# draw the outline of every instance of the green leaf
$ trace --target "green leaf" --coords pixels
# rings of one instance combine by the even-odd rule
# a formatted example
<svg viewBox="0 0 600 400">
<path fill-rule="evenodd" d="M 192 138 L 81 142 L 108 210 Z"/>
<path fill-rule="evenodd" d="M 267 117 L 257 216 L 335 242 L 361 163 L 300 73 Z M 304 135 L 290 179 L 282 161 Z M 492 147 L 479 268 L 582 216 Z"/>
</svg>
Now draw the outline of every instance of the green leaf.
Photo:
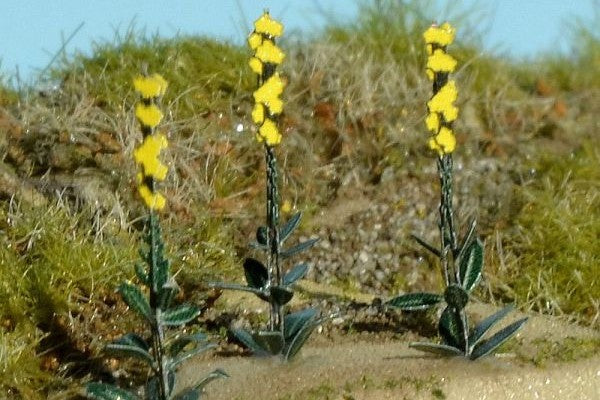
<svg viewBox="0 0 600 400">
<path fill-rule="evenodd" d="M 469 292 L 474 288 L 481 278 L 481 273 L 483 266 L 483 250 L 484 252 L 483 244 L 478 238 L 469 244 L 462 258 L 459 260 L 460 264 L 460 278 L 462 287 Z"/>
<path fill-rule="evenodd" d="M 425 293 L 410 293 L 393 298 L 385 303 L 387 305 L 392 307 L 399 308 L 406 311 L 417 310 L 421 310 L 429 308 L 441 302 L 445 298 L 439 294 Z"/>
<path fill-rule="evenodd" d="M 465 308 L 469 300 L 469 296 L 466 290 L 458 285 L 454 284 L 450 284 L 446 289 L 444 293 L 444 298 L 447 304 L 452 307 L 458 309 L 456 310 L 461 310 Z"/>
<path fill-rule="evenodd" d="M 268 228 L 265 226 L 260 226 L 257 228 L 256 237 L 257 243 L 262 246 L 268 247 Z"/>
<path fill-rule="evenodd" d="M 302 213 L 298 212 L 291 217 L 281 228 L 280 233 L 280 244 L 283 244 L 286 239 L 288 239 L 295 229 L 299 226 L 302 215 Z"/>
<path fill-rule="evenodd" d="M 286 347 L 284 350 L 284 359 L 288 361 L 294 358 L 308 339 L 314 330 L 325 318 L 319 319 L 315 319 L 313 318 L 305 323 L 300 329 L 298 329 L 296 334 L 290 342 L 286 343 Z"/>
<path fill-rule="evenodd" d="M 121 295 L 123 299 L 128 305 L 131 308 L 151 322 L 153 321 L 152 312 L 150 306 L 148 302 L 139 288 L 127 282 L 124 282 L 119 286 L 118 291 Z"/>
<path fill-rule="evenodd" d="M 156 375 L 148 381 L 146 385 L 146 398 L 149 400 L 161 400 L 160 393 L 159 379 Z M 167 390 L 168 395 L 172 394 L 175 384 L 175 374 L 173 371 L 169 371 L 167 375 L 168 375 Z"/>
<path fill-rule="evenodd" d="M 413 234 L 410 236 L 418 243 L 433 254 L 438 257 L 441 257 L 441 252 L 437 249 L 419 237 Z"/>
<path fill-rule="evenodd" d="M 186 389 L 175 397 L 174 400 L 195 400 L 200 398 L 203 389 L 206 385 L 215 380 L 221 378 L 228 378 L 229 376 L 226 372 L 221 369 L 216 369 L 198 383 L 194 387 Z"/>
<path fill-rule="evenodd" d="M 153 277 L 155 281 L 156 285 L 157 292 L 161 293 L 160 292 L 167 282 L 169 277 L 169 273 L 170 263 L 169 261 L 162 258 L 162 251 L 158 252 L 155 272 Z M 160 246 L 163 247 L 164 245 Z"/>
<path fill-rule="evenodd" d="M 280 254 L 282 258 L 288 258 L 308 249 L 316 244 L 320 239 L 318 238 L 313 238 L 315 239 L 310 239 L 297 245 L 287 249 L 281 252 L 281 254 Z"/>
<path fill-rule="evenodd" d="M 266 356 L 271 354 L 268 351 L 256 342 L 250 333 L 242 329 L 232 329 L 231 331 L 234 336 L 257 356 Z"/>
<path fill-rule="evenodd" d="M 459 349 L 454 347 L 442 344 L 431 343 L 421 342 L 413 342 L 409 343 L 409 347 L 422 351 L 428 352 L 444 356 L 464 356 L 463 352 Z"/>
<path fill-rule="evenodd" d="M 105 351 L 111 354 L 119 355 L 141 359 L 146 362 L 152 367 L 154 367 L 154 361 L 149 352 L 149 347 L 145 340 L 139 336 L 133 333 L 128 333 L 105 347 Z"/>
<path fill-rule="evenodd" d="M 169 342 L 169 354 L 173 357 L 177 356 L 188 344 L 193 343 L 198 343 L 203 342 L 207 340 L 207 336 L 202 333 L 195 333 L 197 334 L 179 336 L 175 338 Z"/>
<path fill-rule="evenodd" d="M 178 356 L 170 361 L 169 366 L 169 370 L 174 370 L 178 365 L 187 360 L 193 357 L 206 351 L 217 347 L 217 345 L 213 343 L 206 343 L 208 344 L 198 345 L 193 349 Z"/>
<path fill-rule="evenodd" d="M 252 335 L 255 342 L 269 353 L 273 355 L 280 354 L 284 346 L 284 339 L 281 333 L 276 331 L 259 331 Z"/>
<path fill-rule="evenodd" d="M 513 308 L 512 306 L 508 306 L 486 318 L 477 325 L 473 331 L 469 338 L 469 344 L 472 349 L 488 331 L 494 325 L 508 314 Z"/>
<path fill-rule="evenodd" d="M 441 315 L 438 326 L 438 330 L 445 344 L 455 348 L 464 349 L 464 333 L 462 327 L 460 313 L 451 307 L 446 307 Z"/>
<path fill-rule="evenodd" d="M 201 309 L 195 306 L 187 304 L 183 304 L 174 308 L 172 308 L 164 312 L 161 316 L 161 321 L 164 325 L 171 326 L 178 326 L 183 325 L 191 321 L 195 318 L 201 314 Z"/>
<path fill-rule="evenodd" d="M 142 263 L 136 262 L 134 265 L 135 272 L 137 276 L 141 283 L 147 286 L 149 285 L 149 278 Z"/>
<path fill-rule="evenodd" d="M 469 228 L 462 242 L 459 253 L 456 257 L 457 260 L 460 260 L 464 255 L 470 244 L 471 244 L 475 237 L 475 232 L 477 224 L 477 223 L 476 219 L 472 219 L 469 225 Z"/>
<path fill-rule="evenodd" d="M 159 289 L 159 303 L 161 310 L 169 307 L 171 303 L 175 296 L 179 293 L 180 289 L 178 285 L 172 276 L 168 281 L 168 282 L 164 284 L 162 288 Z"/>
<path fill-rule="evenodd" d="M 292 299 L 294 292 L 286 287 L 278 286 L 272 286 L 270 290 L 271 297 L 274 302 L 279 305 L 284 305 L 288 303 Z"/>
<path fill-rule="evenodd" d="M 244 262 L 243 266 L 245 274 L 246 280 L 249 286 L 256 289 L 260 289 L 264 287 L 267 283 L 268 279 L 268 273 L 266 267 L 259 261 L 255 259 L 251 258 L 247 258 Z"/>
<path fill-rule="evenodd" d="M 93 382 L 86 385 L 86 396 L 92 399 L 99 400 L 138 400 L 139 398 L 133 394 L 117 387 L 110 385 L 101 383 L 97 383 Z"/>
<path fill-rule="evenodd" d="M 265 291 L 261 289 L 254 288 L 249 286 L 245 286 L 236 284 L 232 284 L 220 282 L 212 282 L 208 283 L 208 287 L 227 290 L 234 290 L 250 292 L 254 294 L 264 301 L 269 301 L 269 297 Z"/>
<path fill-rule="evenodd" d="M 487 355 L 491 353 L 495 350 L 501 345 L 513 336 L 522 326 L 526 322 L 528 318 L 527 317 L 519 320 L 511 324 L 499 331 L 489 339 L 478 344 L 473 350 L 470 356 L 470 360 L 475 360 L 483 356 Z"/>
<path fill-rule="evenodd" d="M 301 329 L 306 325 L 310 323 L 315 319 L 317 315 L 317 309 L 308 308 L 297 312 L 286 315 L 284 319 L 284 337 L 287 342 L 291 340 L 298 332 Z"/>
<path fill-rule="evenodd" d="M 283 284 L 286 286 L 290 285 L 294 283 L 298 280 L 304 278 L 309 268 L 307 264 L 302 263 L 294 266 L 284 275 L 283 280 Z"/>
</svg>

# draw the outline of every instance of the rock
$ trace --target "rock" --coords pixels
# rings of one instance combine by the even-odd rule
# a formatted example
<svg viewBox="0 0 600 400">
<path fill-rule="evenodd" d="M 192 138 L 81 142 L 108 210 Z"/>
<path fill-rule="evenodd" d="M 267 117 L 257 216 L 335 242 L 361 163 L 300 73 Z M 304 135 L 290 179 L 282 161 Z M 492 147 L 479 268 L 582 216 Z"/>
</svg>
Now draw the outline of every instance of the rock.
<svg viewBox="0 0 600 400">
<path fill-rule="evenodd" d="M 15 197 L 19 201 L 23 202 L 35 207 L 47 205 L 47 199 L 32 185 L 25 181 L 15 173 L 15 171 L 8 165 L 0 161 L 0 197 L 9 198 Z"/>
</svg>

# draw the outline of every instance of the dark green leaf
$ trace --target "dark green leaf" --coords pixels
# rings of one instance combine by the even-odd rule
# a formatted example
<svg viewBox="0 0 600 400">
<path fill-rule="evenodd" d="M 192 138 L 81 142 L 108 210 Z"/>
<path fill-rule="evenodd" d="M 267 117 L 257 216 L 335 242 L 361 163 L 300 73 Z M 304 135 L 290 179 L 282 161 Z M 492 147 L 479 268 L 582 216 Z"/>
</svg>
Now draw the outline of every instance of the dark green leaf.
<svg viewBox="0 0 600 400">
<path fill-rule="evenodd" d="M 174 400 L 195 400 L 200 398 L 203 388 L 208 384 L 214 380 L 221 378 L 226 378 L 230 376 L 221 369 L 217 369 L 213 371 L 201 381 L 193 387 L 185 390 L 174 398 Z"/>
<path fill-rule="evenodd" d="M 168 282 L 164 284 L 162 288 L 159 291 L 159 302 L 160 308 L 165 309 L 163 308 L 168 308 L 171 303 L 173 299 L 178 293 L 180 289 L 173 277 L 171 277 Z"/>
<path fill-rule="evenodd" d="M 255 342 L 269 353 L 273 355 L 280 354 L 284 346 L 284 339 L 281 333 L 276 331 L 260 331 L 252 335 Z"/>
<path fill-rule="evenodd" d="M 185 335 L 177 337 L 169 343 L 169 354 L 173 357 L 177 356 L 188 344 L 193 343 L 199 343 L 207 340 L 207 336 L 202 333 L 197 333 L 192 335 Z"/>
<path fill-rule="evenodd" d="M 409 347 L 419 350 L 445 356 L 464 356 L 463 352 L 459 349 L 451 346 L 440 344 L 420 342 L 413 342 L 409 344 Z"/>
<path fill-rule="evenodd" d="M 489 329 L 508 314 L 513 308 L 512 306 L 508 306 L 486 318 L 478 324 L 471 334 L 469 338 L 469 344 L 471 348 L 475 346 L 481 339 Z"/>
<path fill-rule="evenodd" d="M 231 331 L 234 336 L 248 348 L 257 356 L 265 356 L 270 355 L 268 351 L 256 342 L 250 333 L 242 329 L 232 329 Z"/>
<path fill-rule="evenodd" d="M 256 289 L 260 289 L 264 287 L 267 283 L 268 279 L 268 273 L 266 267 L 259 261 L 255 259 L 251 258 L 247 258 L 244 262 L 243 266 L 245 274 L 246 280 L 249 286 Z"/>
<path fill-rule="evenodd" d="M 145 270 L 144 266 L 142 263 L 136 262 L 134 266 L 136 275 L 142 284 L 146 285 L 147 287 L 149 284 L 149 280 L 148 275 Z"/>
<path fill-rule="evenodd" d="M 471 359 L 474 360 L 491 353 L 495 350 L 506 341 L 512 337 L 521 327 L 525 323 L 528 318 L 523 318 L 511 324 L 499 331 L 489 339 L 478 344 L 473 350 L 470 356 Z"/>
<path fill-rule="evenodd" d="M 283 244 L 284 242 L 299 225 L 302 216 L 302 212 L 298 212 L 291 217 L 281 228 L 280 233 L 280 244 Z"/>
<path fill-rule="evenodd" d="M 274 286 L 270 288 L 271 299 L 277 304 L 282 305 L 286 304 L 292 299 L 294 292 L 286 287 L 279 286 Z"/>
<path fill-rule="evenodd" d="M 154 361 L 149 352 L 149 347 L 145 340 L 136 334 L 130 333 L 109 344 L 105 347 L 105 351 L 111 354 L 137 358 L 147 362 L 150 366 L 154 367 Z"/>
<path fill-rule="evenodd" d="M 122 297 L 125 302 L 129 307 L 137 312 L 144 317 L 149 321 L 152 321 L 152 314 L 150 306 L 148 302 L 139 288 L 127 282 L 122 282 L 118 289 L 118 290 Z"/>
<path fill-rule="evenodd" d="M 157 256 L 156 267 L 155 272 L 153 277 L 155 281 L 157 292 L 167 283 L 169 277 L 169 273 L 170 263 L 169 261 L 162 258 L 162 250 Z M 161 248 L 163 247 L 161 244 Z"/>
<path fill-rule="evenodd" d="M 296 265 L 287 272 L 283 278 L 283 284 L 287 286 L 293 284 L 298 280 L 304 278 L 308 270 L 308 265 L 304 263 Z"/>
<path fill-rule="evenodd" d="M 147 382 L 146 387 L 146 398 L 149 400 L 160 400 L 160 397 L 159 382 L 157 377 L 153 377 Z"/>
<path fill-rule="evenodd" d="M 231 284 L 219 282 L 212 282 L 208 283 L 208 287 L 229 290 L 233 290 L 244 291 L 253 293 L 260 298 L 265 301 L 269 301 L 269 297 L 265 291 L 261 289 L 254 288 L 249 286 L 244 286 L 236 284 Z"/>
<path fill-rule="evenodd" d="M 265 226 L 259 226 L 257 229 L 256 235 L 256 239 L 258 244 L 264 246 L 268 246 L 268 228 Z"/>
<path fill-rule="evenodd" d="M 178 356 L 171 360 L 169 365 L 169 369 L 174 370 L 178 365 L 194 356 L 202 353 L 206 351 L 217 347 L 217 345 L 213 343 L 208 343 L 206 344 L 198 345 L 193 349 Z"/>
<path fill-rule="evenodd" d="M 442 296 L 437 294 L 427 293 L 411 293 L 395 297 L 384 304 L 392 307 L 399 308 L 406 311 L 415 310 L 421 310 L 429 308 L 441 302 L 445 298 Z"/>
<path fill-rule="evenodd" d="M 294 358 L 299 351 L 306 342 L 314 330 L 324 319 L 312 319 L 306 323 L 298 330 L 296 334 L 290 342 L 286 343 L 286 347 L 284 350 L 284 359 L 288 361 Z"/>
<path fill-rule="evenodd" d="M 301 329 L 306 325 L 312 323 L 315 319 L 317 315 L 317 309 L 308 308 L 294 313 L 289 314 L 285 316 L 284 323 L 284 335 L 286 342 L 290 341 L 298 332 Z"/>
<path fill-rule="evenodd" d="M 195 306 L 187 304 L 185 304 L 170 309 L 164 312 L 161 317 L 161 321 L 164 325 L 171 326 L 179 326 L 188 323 L 201 314 L 201 309 Z"/>
<path fill-rule="evenodd" d="M 445 344 L 460 349 L 464 348 L 464 334 L 461 322 L 460 312 L 447 306 L 442 313 L 439 321 L 438 328 L 440 334 Z"/>
<path fill-rule="evenodd" d="M 481 277 L 481 273 L 483 266 L 483 244 L 478 238 L 469 244 L 462 258 L 459 260 L 460 264 L 460 279 L 463 288 L 469 292 L 472 290 L 479 281 Z"/>
<path fill-rule="evenodd" d="M 426 249 L 438 257 L 441 257 L 441 254 L 439 250 L 429 244 L 425 241 L 419 237 L 413 234 L 410 236 L 418 243 Z"/>
<path fill-rule="evenodd" d="M 450 284 L 446 289 L 444 293 L 444 298 L 447 304 L 452 307 L 460 310 L 464 309 L 469 300 L 469 296 L 467 292 L 460 286 L 455 284 Z"/>
<path fill-rule="evenodd" d="M 457 260 L 460 260 L 464 255 L 470 244 L 471 244 L 475 237 L 475 232 L 477 223 L 476 219 L 472 219 L 469 225 L 469 228 L 462 242 L 459 253 L 456 257 Z"/>
<path fill-rule="evenodd" d="M 319 241 L 319 238 L 313 238 L 315 239 L 310 239 L 297 245 L 287 249 L 281 252 L 281 257 L 284 258 L 288 258 L 312 247 L 313 245 Z"/>
<path fill-rule="evenodd" d="M 92 399 L 99 400 L 138 400 L 139 398 L 133 394 L 117 387 L 111 385 L 99 383 L 88 383 L 86 386 L 86 396 Z"/>
</svg>

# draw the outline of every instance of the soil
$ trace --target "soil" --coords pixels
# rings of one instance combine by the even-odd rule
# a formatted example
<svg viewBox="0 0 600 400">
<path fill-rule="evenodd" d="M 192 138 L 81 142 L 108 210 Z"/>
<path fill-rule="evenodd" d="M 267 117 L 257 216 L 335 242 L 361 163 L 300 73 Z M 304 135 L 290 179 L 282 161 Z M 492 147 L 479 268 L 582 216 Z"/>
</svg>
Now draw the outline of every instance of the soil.
<svg viewBox="0 0 600 400">
<path fill-rule="evenodd" d="M 596 332 L 560 319 L 536 314 L 532 315 L 521 331 L 501 348 L 497 354 L 474 361 L 459 358 L 442 358 L 425 354 L 408 347 L 408 341 L 429 340 L 405 333 L 393 335 L 374 333 L 369 334 L 316 332 L 296 359 L 285 365 L 278 358 L 226 357 L 216 355 L 194 360 L 182 367 L 178 381 L 181 388 L 190 385 L 215 368 L 223 368 L 232 378 L 213 382 L 206 389 L 206 398 L 210 400 L 227 399 L 252 400 L 256 399 L 305 400 L 329 399 L 356 400 L 401 399 L 546 399 L 600 400 L 600 335 Z M 482 304 L 473 304 L 468 311 L 476 320 L 494 311 L 494 307 Z M 521 317 L 522 313 L 514 312 L 498 325 L 505 325 Z"/>
</svg>

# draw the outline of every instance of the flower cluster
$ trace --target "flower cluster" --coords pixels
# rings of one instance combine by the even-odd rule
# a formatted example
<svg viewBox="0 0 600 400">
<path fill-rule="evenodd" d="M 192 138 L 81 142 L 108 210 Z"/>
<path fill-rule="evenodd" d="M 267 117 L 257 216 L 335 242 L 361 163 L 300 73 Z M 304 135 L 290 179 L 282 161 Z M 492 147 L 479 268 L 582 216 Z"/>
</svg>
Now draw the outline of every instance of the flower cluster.
<svg viewBox="0 0 600 400">
<path fill-rule="evenodd" d="M 433 82 L 433 96 L 427 104 L 428 110 L 428 115 L 425 121 L 427 128 L 433 135 L 429 141 L 429 147 L 438 152 L 439 156 L 452 153 L 456 146 L 456 139 L 451 125 L 458 115 L 458 109 L 454 104 L 457 98 L 457 91 L 455 81 L 448 79 L 448 75 L 455 70 L 457 62 L 453 57 L 446 53 L 446 46 L 453 42 L 455 35 L 455 30 L 450 24 L 445 23 L 440 26 L 432 25 L 424 34 L 428 56 L 426 70 L 428 78 Z"/>
<path fill-rule="evenodd" d="M 276 117 L 283 111 L 283 101 L 280 99 L 285 83 L 276 71 L 276 67 L 283 61 L 285 54 L 275 43 L 275 38 L 281 36 L 283 32 L 283 25 L 270 17 L 269 13 L 265 12 L 254 24 L 255 29 L 248 39 L 249 45 L 254 52 L 254 56 L 250 59 L 249 64 L 253 72 L 259 75 L 259 87 L 253 94 L 255 103 L 252 113 L 252 120 L 260 127 L 256 136 L 258 142 L 264 142 L 271 147 L 281 142 L 281 135 L 276 124 Z"/>
<path fill-rule="evenodd" d="M 135 114 L 140 124 L 144 138 L 142 143 L 134 152 L 134 159 L 141 168 L 141 172 L 137 176 L 139 193 L 147 207 L 153 210 L 161 210 L 165 205 L 166 201 L 163 195 L 157 192 L 154 183 L 165 180 L 168 169 L 158 158 L 160 151 L 168 146 L 168 141 L 164 134 L 155 132 L 155 129 L 162 119 L 163 115 L 157 104 L 158 100 L 165 92 L 167 84 L 163 77 L 157 74 L 148 76 L 140 76 L 134 79 L 134 87 L 141 97 L 141 102 L 136 105 Z"/>
</svg>

